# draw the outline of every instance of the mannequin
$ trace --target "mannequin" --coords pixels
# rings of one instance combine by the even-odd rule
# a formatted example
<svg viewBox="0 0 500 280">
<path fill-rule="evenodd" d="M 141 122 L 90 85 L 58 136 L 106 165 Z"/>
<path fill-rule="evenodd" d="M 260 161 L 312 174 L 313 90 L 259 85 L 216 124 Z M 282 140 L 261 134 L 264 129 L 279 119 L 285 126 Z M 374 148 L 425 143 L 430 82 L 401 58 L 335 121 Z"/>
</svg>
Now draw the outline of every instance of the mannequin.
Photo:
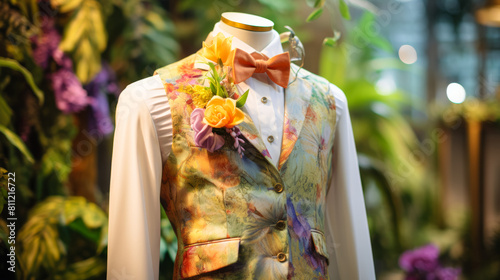
<svg viewBox="0 0 500 280">
<path fill-rule="evenodd" d="M 272 31 L 274 23 L 267 19 L 257 16 L 248 14 L 229 12 L 221 14 L 220 28 L 230 34 L 236 37 L 256 50 L 260 52 L 266 46 L 270 43 L 273 38 L 273 33 Z"/>
<path fill-rule="evenodd" d="M 108 279 L 158 279 L 160 206 L 165 209 L 170 220 L 176 226 L 179 246 L 174 278 L 204 276 L 208 279 L 262 279 L 270 277 L 269 272 L 277 279 L 285 279 L 287 275 L 293 279 L 313 279 L 320 269 L 309 270 L 307 263 L 328 264 L 328 279 L 375 279 L 367 223 L 351 126 L 345 96 L 341 90 L 305 70 L 299 72 L 300 77 L 286 89 L 276 85 L 262 72 L 237 85 L 240 93 L 250 90 L 244 109 L 255 126 L 268 154 L 268 161 L 257 163 L 266 167 L 257 170 L 271 170 L 271 174 L 285 186 L 285 191 L 273 189 L 241 196 L 237 185 L 225 186 L 219 201 L 224 201 L 227 222 L 217 225 L 217 208 L 201 208 L 219 194 L 219 188 L 208 185 L 198 189 L 215 189 L 207 198 L 198 193 L 178 192 L 173 201 L 171 196 L 179 186 L 175 172 L 175 152 L 184 146 L 177 143 L 176 132 L 179 128 L 176 123 L 179 117 L 178 105 L 182 98 L 173 99 L 165 83 L 179 80 L 175 73 L 178 64 L 156 70 L 160 73 L 133 83 L 122 92 L 117 107 L 111 178 L 108 247 Z M 323 200 L 316 209 L 318 218 L 306 220 L 305 209 L 300 200 L 317 190 L 311 189 L 305 193 L 294 192 L 294 181 L 287 181 L 294 174 L 300 160 L 294 153 L 307 139 L 300 138 L 314 128 L 314 122 L 305 124 L 289 159 L 280 170 L 286 141 L 292 127 L 287 123 L 301 123 L 300 116 L 293 118 L 302 101 L 297 97 L 319 89 L 327 90 L 334 102 L 334 135 L 329 138 L 335 150 L 332 157 L 332 177 L 330 185 L 317 185 L 319 192 L 313 196 Z M 259 203 L 276 208 L 286 206 L 285 227 L 278 230 L 272 227 L 266 235 L 275 234 L 280 241 L 269 248 L 284 242 L 285 246 L 276 257 L 255 258 L 248 262 L 244 261 L 249 247 L 242 246 L 239 229 L 246 221 L 231 213 L 247 208 L 260 210 L 265 217 L 265 207 L 259 208 Z M 222 32 L 226 37 L 233 36 L 233 45 L 247 52 L 258 51 L 270 57 L 283 52 L 272 22 L 262 17 L 238 13 L 224 13 L 212 32 Z M 219 154 L 203 153 L 199 156 L 196 148 L 191 150 L 196 165 Z M 297 218 L 307 235 L 295 242 Z M 182 220 L 186 215 L 180 213 L 188 206 L 190 215 L 208 214 L 192 220 Z M 297 255 L 304 241 L 312 255 Z M 195 221 L 205 226 L 186 231 Z M 253 201 L 245 201 L 246 197 L 264 195 Z M 195 195 L 196 203 L 191 205 L 193 200 L 183 195 Z M 252 188 L 270 183 L 265 179 Z M 267 171 L 251 180 L 261 180 Z M 222 180 L 219 178 L 207 178 L 204 182 Z M 322 151 L 320 146 L 317 152 L 329 155 L 329 150 Z M 193 57 L 189 59 L 195 69 L 197 64 Z M 322 137 L 330 131 L 328 127 L 321 132 Z M 250 180 L 242 177 L 241 184 Z M 321 213 L 326 207 L 326 217 Z M 233 173 L 223 175 L 232 178 Z M 256 149 L 249 145 L 246 150 Z M 230 209 L 232 201 L 236 208 Z M 224 234 L 217 236 L 222 229 Z"/>
</svg>

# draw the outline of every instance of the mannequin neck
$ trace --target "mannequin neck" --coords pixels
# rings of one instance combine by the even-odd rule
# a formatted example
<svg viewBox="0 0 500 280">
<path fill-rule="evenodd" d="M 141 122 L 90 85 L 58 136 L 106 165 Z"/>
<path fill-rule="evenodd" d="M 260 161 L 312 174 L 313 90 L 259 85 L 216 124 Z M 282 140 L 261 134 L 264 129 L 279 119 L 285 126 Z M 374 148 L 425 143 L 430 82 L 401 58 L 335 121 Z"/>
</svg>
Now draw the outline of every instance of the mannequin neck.
<svg viewBox="0 0 500 280">
<path fill-rule="evenodd" d="M 272 40 L 274 35 L 273 33 L 272 26 L 273 26 L 272 22 L 264 18 L 246 14 L 242 14 L 258 20 L 259 18 L 263 20 L 257 23 L 260 26 L 264 25 L 262 23 L 268 24 L 268 27 L 272 28 L 268 31 L 255 31 L 247 30 L 229 25 L 232 23 L 226 23 L 222 21 L 219 22 L 220 28 L 224 31 L 237 38 L 253 48 L 257 51 L 262 51 Z M 251 24 L 248 17 L 232 17 L 230 21 L 243 24 Z"/>
</svg>

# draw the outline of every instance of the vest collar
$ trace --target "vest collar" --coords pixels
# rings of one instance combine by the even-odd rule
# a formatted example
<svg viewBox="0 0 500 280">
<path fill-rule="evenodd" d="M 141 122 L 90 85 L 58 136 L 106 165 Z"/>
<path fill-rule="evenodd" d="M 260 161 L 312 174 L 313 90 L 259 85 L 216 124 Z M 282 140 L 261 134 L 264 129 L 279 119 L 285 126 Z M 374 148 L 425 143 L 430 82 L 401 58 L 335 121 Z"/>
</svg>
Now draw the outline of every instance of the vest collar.
<svg viewBox="0 0 500 280">
<path fill-rule="evenodd" d="M 312 86 L 309 81 L 304 79 L 299 75 L 295 80 L 295 74 L 291 74 L 289 80 L 289 84 L 288 88 L 284 89 L 285 99 L 284 118 L 283 133 L 279 163 L 277 169 L 280 170 L 287 160 L 293 149 L 303 126 L 312 92 Z M 238 126 L 243 135 L 273 166 L 270 155 L 265 146 L 264 142 L 256 127 L 245 108 L 241 108 L 245 115 L 245 119 Z M 295 73 L 298 67 L 292 64 L 292 69 L 291 73 Z"/>
<path fill-rule="evenodd" d="M 308 80 L 304 79 L 305 75 L 301 73 L 295 74 L 299 68 L 292 63 L 289 81 L 289 86 L 284 91 L 285 99 L 284 118 L 283 133 L 280 157 L 277 169 L 279 171 L 286 162 L 294 147 L 303 125 L 309 104 L 312 92 L 312 85 Z M 276 168 L 272 162 L 270 155 L 265 146 L 264 142 L 256 127 L 245 108 L 241 108 L 245 115 L 244 121 L 238 125 L 243 135 L 269 162 L 272 166 Z M 204 72 L 208 71 L 203 65 L 209 66 L 204 63 L 206 59 L 200 55 L 201 49 L 194 55 L 194 68 L 200 69 Z M 162 74 L 161 68 L 154 73 Z"/>
</svg>

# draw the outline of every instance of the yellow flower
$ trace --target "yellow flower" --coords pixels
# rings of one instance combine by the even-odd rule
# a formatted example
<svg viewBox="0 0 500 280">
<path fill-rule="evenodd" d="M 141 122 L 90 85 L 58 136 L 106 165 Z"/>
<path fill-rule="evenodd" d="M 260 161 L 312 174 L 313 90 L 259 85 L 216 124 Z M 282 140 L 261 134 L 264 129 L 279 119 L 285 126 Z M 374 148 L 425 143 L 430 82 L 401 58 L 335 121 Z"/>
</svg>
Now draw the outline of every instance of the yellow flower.
<svg viewBox="0 0 500 280">
<path fill-rule="evenodd" d="M 218 33 L 216 37 L 212 39 L 212 41 L 208 44 L 205 42 L 203 42 L 203 47 L 201 51 L 201 55 L 207 59 L 217 63 L 219 57 L 225 66 L 231 66 L 232 56 L 231 46 L 233 37 L 225 37 L 222 33 Z"/>
<path fill-rule="evenodd" d="M 208 103 L 204 115 L 203 123 L 215 128 L 220 128 L 222 127 L 231 128 L 238 124 L 242 122 L 244 118 L 244 114 L 240 109 L 236 107 L 236 100 L 228 98 L 225 99 L 219 96 L 214 96 Z"/>
<path fill-rule="evenodd" d="M 209 87 L 205 87 L 200 85 L 195 85 L 193 88 L 192 98 L 193 102 L 197 108 L 204 108 L 207 103 L 211 98 L 213 95 Z"/>
</svg>

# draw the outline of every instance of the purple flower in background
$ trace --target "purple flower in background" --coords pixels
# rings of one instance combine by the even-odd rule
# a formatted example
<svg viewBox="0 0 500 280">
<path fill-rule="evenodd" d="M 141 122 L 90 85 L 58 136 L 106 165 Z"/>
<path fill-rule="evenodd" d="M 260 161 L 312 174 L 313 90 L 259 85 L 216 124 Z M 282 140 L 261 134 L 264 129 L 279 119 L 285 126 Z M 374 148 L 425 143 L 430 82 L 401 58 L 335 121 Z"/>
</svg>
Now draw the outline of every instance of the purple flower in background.
<svg viewBox="0 0 500 280">
<path fill-rule="evenodd" d="M 225 142 L 222 136 L 219 135 L 212 132 L 212 127 L 203 123 L 202 121 L 204 117 L 204 113 L 205 109 L 197 108 L 192 111 L 190 118 L 191 123 L 191 127 L 195 133 L 194 139 L 195 143 L 199 147 L 206 148 L 209 152 L 213 152 L 218 149 L 219 149 L 223 146 Z"/>
<path fill-rule="evenodd" d="M 59 66 L 56 71 L 47 75 L 52 84 L 55 96 L 56 106 L 62 111 L 66 113 L 73 113 L 81 111 L 88 105 L 93 104 L 92 99 L 87 95 L 87 91 L 83 88 L 80 82 L 72 70 L 72 61 L 62 50 L 58 48 L 61 38 L 55 27 L 53 18 L 45 16 L 41 16 L 41 25 L 42 35 L 31 38 L 33 45 L 33 56 L 36 63 L 45 70 L 48 70 L 51 59 Z"/>
<path fill-rule="evenodd" d="M 85 86 L 90 96 L 95 96 L 91 93 L 98 93 L 96 92 L 113 94 L 117 97 L 119 93 L 119 89 L 116 80 L 115 73 L 107 63 L 103 63 L 101 69 L 99 73 L 95 75 L 91 82 Z"/>
<path fill-rule="evenodd" d="M 41 36 L 35 36 L 31 38 L 33 45 L 33 57 L 35 61 L 38 65 L 44 69 L 48 68 L 50 59 L 53 58 L 55 62 L 59 65 L 67 68 L 71 67 L 71 62 L 58 47 L 61 40 L 61 37 L 57 31 L 54 26 L 54 22 L 53 18 L 45 17 L 41 17 L 41 28 L 42 32 Z"/>
<path fill-rule="evenodd" d="M 88 97 L 86 92 L 83 88 L 80 82 L 73 72 L 65 68 L 62 68 L 49 75 L 50 77 L 55 95 L 56 104 L 58 108 L 62 111 L 66 113 L 72 113 L 80 111 L 84 109 L 87 105 L 92 104 L 92 98 Z"/>
<path fill-rule="evenodd" d="M 458 268 L 444 267 L 446 268 L 440 268 L 435 272 L 436 280 L 454 280 L 458 279 L 459 275 L 461 274 L 461 270 Z"/>
<path fill-rule="evenodd" d="M 114 128 L 112 122 L 109 111 L 109 106 L 106 94 L 111 93 L 116 96 L 119 92 L 115 79 L 114 73 L 107 64 L 103 64 L 101 70 L 94 78 L 91 82 L 84 87 L 90 97 L 94 99 L 94 102 L 90 105 L 91 112 L 89 116 L 88 129 L 92 132 L 98 133 L 100 135 L 106 135 L 112 132 Z"/>
<path fill-rule="evenodd" d="M 446 267 L 442 267 L 439 262 L 439 250 L 433 243 L 413 250 L 406 251 L 399 257 L 399 265 L 406 273 L 406 280 L 456 280 L 460 274 L 460 269 Z"/>
<path fill-rule="evenodd" d="M 411 251 L 407 251 L 400 256 L 399 263 L 401 268 L 408 272 L 413 271 L 422 271 L 429 272 L 433 271 L 437 268 L 439 264 L 438 260 L 439 254 L 439 250 L 434 244 L 430 244 Z"/>
</svg>

